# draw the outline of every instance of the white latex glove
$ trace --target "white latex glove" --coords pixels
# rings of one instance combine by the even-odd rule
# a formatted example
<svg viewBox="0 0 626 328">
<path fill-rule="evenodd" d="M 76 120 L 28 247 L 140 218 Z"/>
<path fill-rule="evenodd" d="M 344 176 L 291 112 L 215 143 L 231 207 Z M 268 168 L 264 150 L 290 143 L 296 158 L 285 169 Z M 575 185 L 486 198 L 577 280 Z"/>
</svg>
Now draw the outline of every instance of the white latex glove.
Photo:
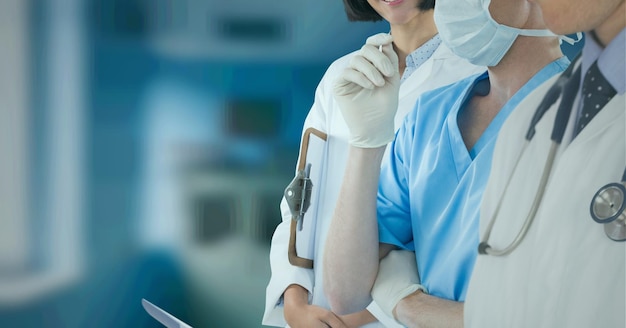
<svg viewBox="0 0 626 328">
<path fill-rule="evenodd" d="M 344 70 L 335 83 L 334 88 L 334 96 L 350 131 L 350 144 L 357 147 L 366 148 L 374 148 L 386 145 L 394 139 L 395 132 L 394 125 L 394 119 L 398 104 L 399 81 L 398 58 L 393 49 L 392 38 L 389 34 L 381 33 L 368 38 L 365 44 L 351 60 L 349 67 Z"/>
<path fill-rule="evenodd" d="M 389 317 L 394 318 L 393 311 L 399 302 L 406 297 L 418 290 L 426 291 L 424 287 L 420 285 L 420 281 L 417 269 L 416 261 L 414 252 L 403 250 L 393 250 L 385 257 L 380 262 L 378 274 L 371 293 L 373 299 Z"/>
</svg>

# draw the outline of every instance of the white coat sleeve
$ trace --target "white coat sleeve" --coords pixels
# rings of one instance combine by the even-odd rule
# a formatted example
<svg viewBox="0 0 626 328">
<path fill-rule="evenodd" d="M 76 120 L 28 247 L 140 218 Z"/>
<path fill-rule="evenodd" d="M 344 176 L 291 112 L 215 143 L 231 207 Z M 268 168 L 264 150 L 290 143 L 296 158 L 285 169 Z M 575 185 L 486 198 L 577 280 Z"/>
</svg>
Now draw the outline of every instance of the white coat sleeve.
<svg viewBox="0 0 626 328">
<path fill-rule="evenodd" d="M 293 284 L 299 285 L 309 291 L 309 302 L 311 299 L 311 294 L 314 284 L 314 270 L 302 268 L 290 264 L 288 258 L 288 249 L 290 234 L 291 214 L 284 196 L 280 205 L 282 221 L 277 227 L 272 238 L 270 252 L 270 259 L 271 275 L 269 283 L 266 289 L 266 299 L 265 310 L 262 323 L 265 325 L 278 326 L 286 326 L 283 311 L 282 297 L 287 287 Z M 331 71 L 332 65 L 322 79 L 316 90 L 314 103 L 308 114 L 303 127 L 303 133 L 307 128 L 312 127 L 327 133 L 326 122 L 327 106 L 331 101 L 332 94 L 328 94 L 329 87 L 328 86 L 332 84 L 334 75 Z"/>
<path fill-rule="evenodd" d="M 288 256 L 288 247 L 290 235 L 291 214 L 284 198 L 280 205 L 282 217 L 282 222 L 277 226 L 272 239 L 270 253 L 270 259 L 271 275 L 269 283 L 266 289 L 266 299 L 265 310 L 263 320 L 263 325 L 280 326 L 286 326 L 283 311 L 282 297 L 284 292 L 289 285 L 296 284 L 301 286 L 309 291 L 309 296 L 313 289 L 314 279 L 314 273 L 312 269 L 307 269 L 294 266 L 289 263 Z"/>
</svg>

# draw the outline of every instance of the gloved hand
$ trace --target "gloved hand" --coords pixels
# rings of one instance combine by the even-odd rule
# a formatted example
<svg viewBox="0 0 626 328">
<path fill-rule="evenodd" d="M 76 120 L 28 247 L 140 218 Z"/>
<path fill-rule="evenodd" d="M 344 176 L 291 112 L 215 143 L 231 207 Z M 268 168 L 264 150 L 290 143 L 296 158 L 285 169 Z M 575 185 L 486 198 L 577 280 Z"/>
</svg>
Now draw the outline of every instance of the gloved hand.
<svg viewBox="0 0 626 328">
<path fill-rule="evenodd" d="M 350 144 L 357 147 L 366 148 L 374 148 L 386 145 L 394 139 L 395 132 L 394 125 L 394 119 L 398 104 L 399 81 L 398 58 L 392 47 L 392 38 L 389 34 L 381 33 L 368 38 L 365 44 L 351 60 L 349 67 L 345 69 L 335 83 L 334 88 L 334 96 L 350 131 Z"/>
<path fill-rule="evenodd" d="M 414 252 L 402 250 L 393 250 L 385 257 L 380 262 L 378 274 L 371 293 L 373 299 L 388 316 L 397 320 L 393 314 L 393 311 L 399 302 L 404 298 L 418 290 L 426 292 L 424 287 L 420 285 L 415 256 Z"/>
</svg>

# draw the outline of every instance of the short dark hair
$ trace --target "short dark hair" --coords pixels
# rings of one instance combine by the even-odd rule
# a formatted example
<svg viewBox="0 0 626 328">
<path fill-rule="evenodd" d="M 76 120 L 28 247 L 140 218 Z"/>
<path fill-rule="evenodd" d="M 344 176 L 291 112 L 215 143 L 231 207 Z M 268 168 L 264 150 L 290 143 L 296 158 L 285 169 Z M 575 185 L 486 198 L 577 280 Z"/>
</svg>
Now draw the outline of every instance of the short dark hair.
<svg viewBox="0 0 626 328">
<path fill-rule="evenodd" d="M 346 13 L 349 21 L 379 21 L 383 19 L 369 4 L 366 0 L 343 0 Z M 434 9 L 435 4 L 435 0 L 423 0 L 419 3 L 417 8 L 423 11 Z"/>
</svg>

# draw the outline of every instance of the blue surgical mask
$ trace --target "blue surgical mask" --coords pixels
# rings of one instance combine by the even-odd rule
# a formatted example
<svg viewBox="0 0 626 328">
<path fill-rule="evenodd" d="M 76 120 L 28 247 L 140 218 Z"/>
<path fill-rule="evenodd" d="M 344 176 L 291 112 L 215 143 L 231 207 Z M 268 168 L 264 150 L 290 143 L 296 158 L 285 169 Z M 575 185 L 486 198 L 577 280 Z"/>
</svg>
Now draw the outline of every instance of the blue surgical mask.
<svg viewBox="0 0 626 328">
<path fill-rule="evenodd" d="M 518 35 L 544 37 L 557 35 L 546 29 L 542 30 L 520 29 L 500 24 L 491 17 L 489 10 L 490 0 L 437 0 L 434 13 L 434 17 L 442 42 L 457 55 L 467 59 L 470 63 L 481 66 L 494 66 L 498 64 L 511 47 Z"/>
</svg>

